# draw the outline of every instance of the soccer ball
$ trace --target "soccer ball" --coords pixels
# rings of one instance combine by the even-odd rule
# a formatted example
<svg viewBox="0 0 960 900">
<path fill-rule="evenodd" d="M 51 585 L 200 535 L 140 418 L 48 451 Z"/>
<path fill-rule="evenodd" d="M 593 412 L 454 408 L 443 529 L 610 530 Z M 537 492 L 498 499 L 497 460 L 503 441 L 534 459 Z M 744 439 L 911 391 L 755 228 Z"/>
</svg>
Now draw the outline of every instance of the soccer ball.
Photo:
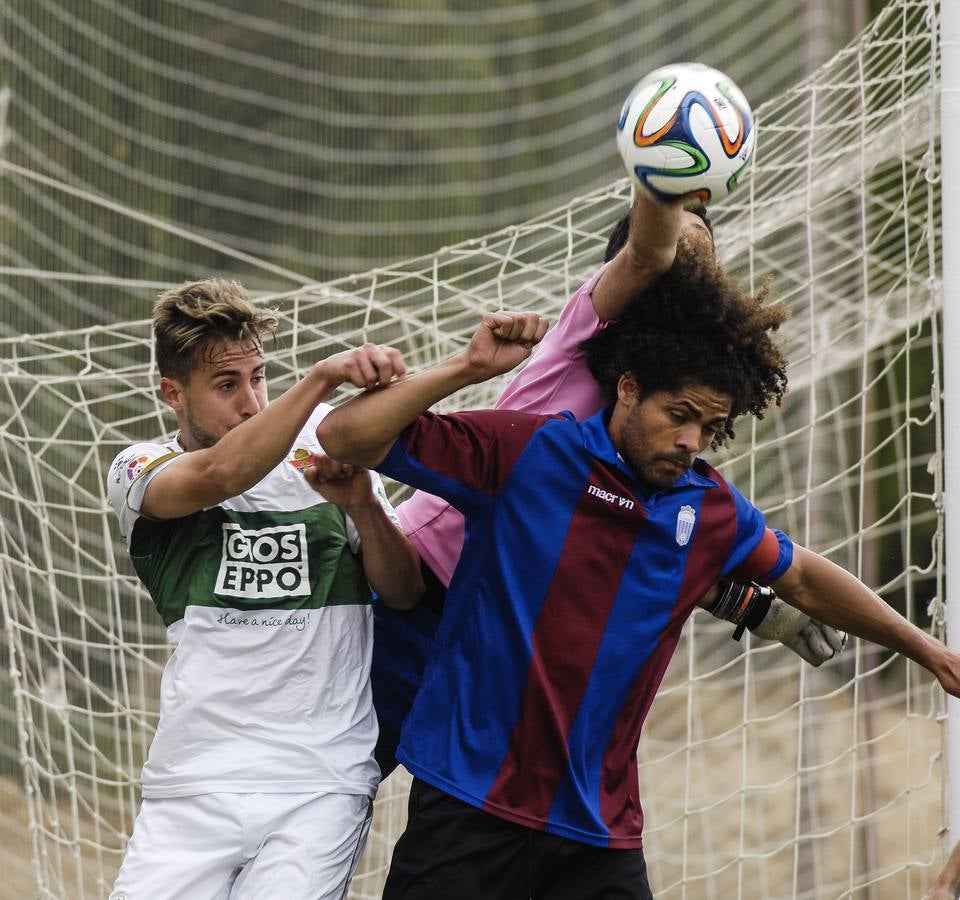
<svg viewBox="0 0 960 900">
<path fill-rule="evenodd" d="M 746 98 L 732 80 L 718 70 L 697 63 L 681 63 L 663 67 L 653 71 L 634 86 L 623 105 L 617 128 L 617 143 L 621 159 L 627 171 L 639 186 L 665 201 L 684 195 L 693 195 L 705 203 L 720 199 L 733 190 L 750 162 L 754 146 L 754 130 L 752 114 Z"/>
</svg>

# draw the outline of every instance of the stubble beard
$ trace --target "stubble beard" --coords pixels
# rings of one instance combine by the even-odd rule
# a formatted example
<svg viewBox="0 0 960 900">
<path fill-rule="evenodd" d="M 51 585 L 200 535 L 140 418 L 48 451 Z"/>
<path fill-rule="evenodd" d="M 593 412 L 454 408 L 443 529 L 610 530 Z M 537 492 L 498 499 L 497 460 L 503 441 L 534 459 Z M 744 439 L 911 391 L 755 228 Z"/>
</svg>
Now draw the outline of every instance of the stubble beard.
<svg viewBox="0 0 960 900">
<path fill-rule="evenodd" d="M 215 437 L 206 430 L 193 419 L 188 413 L 186 419 L 186 425 L 193 442 L 197 445 L 199 449 L 206 449 L 214 446 L 219 439 Z"/>
<path fill-rule="evenodd" d="M 664 456 L 646 460 L 641 448 L 633 445 L 629 440 L 622 451 L 622 455 L 646 491 L 655 492 L 672 487 L 689 467 L 689 463 L 679 458 Z M 658 460 L 669 460 L 677 463 L 681 468 L 674 473 L 666 474 L 657 471 L 655 467 Z"/>
</svg>

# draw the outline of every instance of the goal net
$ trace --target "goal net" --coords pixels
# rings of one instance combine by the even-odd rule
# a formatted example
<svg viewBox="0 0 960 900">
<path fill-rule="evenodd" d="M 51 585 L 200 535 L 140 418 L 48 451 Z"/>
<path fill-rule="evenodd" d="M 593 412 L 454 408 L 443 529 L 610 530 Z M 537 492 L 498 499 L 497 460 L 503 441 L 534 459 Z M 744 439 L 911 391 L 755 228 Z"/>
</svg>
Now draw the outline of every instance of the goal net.
<svg viewBox="0 0 960 900">
<path fill-rule="evenodd" d="M 867 0 L 810 0 L 800 8 L 791 0 L 546 0 L 473 4 L 452 0 L 350 0 L 151 0 L 147 4 L 116 0 L 5 0 L 0 9 L 0 84 L 12 91 L 16 123 L 8 150 L 25 166 L 152 213 L 207 240 L 205 244 L 127 217 L 122 227 L 31 186 L 20 186 L 14 207 L 22 220 L 11 238 L 10 266 L 166 280 L 198 277 L 236 265 L 238 252 L 269 261 L 278 269 L 323 280 L 365 270 L 385 260 L 407 259 L 529 219 L 611 181 L 619 172 L 611 134 L 620 103 L 635 82 L 658 64 L 707 58 L 736 80 L 755 104 L 792 84 L 857 34 Z M 119 297 L 134 309 L 129 294 L 104 290 L 83 311 L 83 324 L 107 320 Z M 250 265 L 243 280 L 269 289 L 269 273 Z M 37 295 L 21 280 L 5 296 Z"/>
<path fill-rule="evenodd" d="M 769 272 L 793 314 L 787 326 L 791 389 L 782 408 L 758 423 L 742 423 L 733 447 L 716 461 L 775 525 L 858 575 L 913 621 L 940 634 L 943 590 L 941 487 L 938 73 L 937 4 L 924 0 L 902 0 L 888 7 L 858 39 L 812 76 L 757 109 L 757 150 L 750 178 L 714 215 L 719 254 L 731 272 L 754 287 Z M 106 501 L 106 469 L 116 452 L 134 441 L 171 433 L 175 424 L 157 397 L 148 320 L 99 315 L 111 291 L 146 302 L 166 281 L 134 278 L 135 267 L 111 270 L 79 260 L 33 276 L 51 296 L 92 315 L 89 327 L 60 326 L 55 306 L 38 303 L 33 334 L 0 336 L 0 591 L 8 690 L 0 714 L 17 746 L 3 789 L 22 801 L 22 825 L 5 827 L 0 858 L 30 858 L 27 880 L 13 896 L 92 898 L 107 895 L 138 807 L 138 777 L 156 721 L 160 673 L 169 650 L 151 603 L 131 569 Z M 638 753 L 648 867 L 659 898 L 902 897 L 922 894 L 939 862 L 944 819 L 943 694 L 924 671 L 865 642 L 853 641 L 839 658 L 815 671 L 778 644 L 730 640 L 730 627 L 698 614 L 688 624 L 645 729 Z M 499 308 L 537 308 L 551 319 L 600 262 L 608 230 L 629 204 L 629 187 L 621 181 L 515 226 L 411 260 L 320 283 L 293 277 L 282 259 L 258 272 L 258 296 L 281 310 L 281 336 L 271 355 L 273 394 L 284 390 L 318 358 L 365 340 L 394 344 L 416 370 L 462 347 L 484 312 Z M 43 206 L 69 202 L 70 215 L 107 233 L 148 233 L 150 252 L 164 256 L 162 232 L 178 243 L 201 240 L 50 172 L 0 160 L 10 195 Z M 368 848 L 350 896 L 376 899 L 405 814 L 406 776 L 401 770 L 382 786 Z M 503 380 L 457 394 L 443 408 L 488 407 L 503 387 Z"/>
</svg>

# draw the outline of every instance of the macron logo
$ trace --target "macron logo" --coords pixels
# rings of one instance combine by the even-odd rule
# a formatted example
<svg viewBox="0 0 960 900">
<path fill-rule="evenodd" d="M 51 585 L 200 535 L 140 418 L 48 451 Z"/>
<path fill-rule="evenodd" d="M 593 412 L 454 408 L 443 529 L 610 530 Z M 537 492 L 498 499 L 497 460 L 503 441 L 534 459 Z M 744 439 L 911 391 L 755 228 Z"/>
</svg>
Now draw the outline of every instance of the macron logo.
<svg viewBox="0 0 960 900">
<path fill-rule="evenodd" d="M 587 493 L 596 497 L 606 502 L 617 505 L 620 508 L 633 509 L 635 505 L 634 500 L 605 490 L 592 484 L 587 485 Z"/>
</svg>

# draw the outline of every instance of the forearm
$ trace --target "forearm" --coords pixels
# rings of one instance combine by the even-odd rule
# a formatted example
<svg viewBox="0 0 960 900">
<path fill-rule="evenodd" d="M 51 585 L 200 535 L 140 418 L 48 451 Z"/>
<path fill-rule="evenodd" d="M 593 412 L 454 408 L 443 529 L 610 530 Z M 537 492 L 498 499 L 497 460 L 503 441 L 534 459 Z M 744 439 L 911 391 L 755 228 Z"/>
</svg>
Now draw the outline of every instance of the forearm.
<svg viewBox="0 0 960 900">
<path fill-rule="evenodd" d="M 386 604 L 392 607 L 403 609 L 412 607 L 421 599 L 425 589 L 420 570 L 420 559 L 406 535 L 391 521 L 378 502 L 344 509 L 353 521 L 360 537 L 364 572 L 371 587 Z"/>
<path fill-rule="evenodd" d="M 226 433 L 213 447 L 203 452 L 203 480 L 211 496 L 217 495 L 215 502 L 237 495 L 255 485 L 283 460 L 301 430 L 316 407 L 332 393 L 342 381 L 331 376 L 320 362 L 305 377 L 256 415 Z"/>
<path fill-rule="evenodd" d="M 936 674 L 946 652 L 942 644 L 906 619 L 847 571 L 801 546 L 794 545 L 794 563 L 783 578 L 772 584 L 777 596 L 821 622 L 891 649 L 922 665 Z"/>
<path fill-rule="evenodd" d="M 381 462 L 402 431 L 435 403 L 462 388 L 510 370 L 528 357 L 533 346 L 542 339 L 548 325 L 547 321 L 535 313 L 486 313 L 466 350 L 420 374 L 361 395 L 342 405 L 329 414 L 317 428 L 317 436 L 326 453 L 335 460 L 371 469 Z"/>
<path fill-rule="evenodd" d="M 307 376 L 258 413 L 226 433 L 214 446 L 188 452 L 155 475 L 147 486 L 140 509 L 143 515 L 158 519 L 178 518 L 217 504 L 228 498 L 239 495 L 260 481 L 281 462 L 318 403 L 328 396 L 339 382 L 319 363 Z"/>
<path fill-rule="evenodd" d="M 334 459 L 361 467 L 372 468 L 379 464 L 402 431 L 435 403 L 477 380 L 476 373 L 463 355 L 458 355 L 428 370 L 381 388 L 358 395 L 330 412 L 317 428 L 317 436 L 326 453 Z"/>
<path fill-rule="evenodd" d="M 651 285 L 672 267 L 682 226 L 682 200 L 672 204 L 662 203 L 645 192 L 638 190 L 631 209 L 629 235 L 625 245 L 610 263 L 594 290 L 593 305 L 600 319 L 606 321 L 619 319 L 636 295 Z"/>
</svg>

